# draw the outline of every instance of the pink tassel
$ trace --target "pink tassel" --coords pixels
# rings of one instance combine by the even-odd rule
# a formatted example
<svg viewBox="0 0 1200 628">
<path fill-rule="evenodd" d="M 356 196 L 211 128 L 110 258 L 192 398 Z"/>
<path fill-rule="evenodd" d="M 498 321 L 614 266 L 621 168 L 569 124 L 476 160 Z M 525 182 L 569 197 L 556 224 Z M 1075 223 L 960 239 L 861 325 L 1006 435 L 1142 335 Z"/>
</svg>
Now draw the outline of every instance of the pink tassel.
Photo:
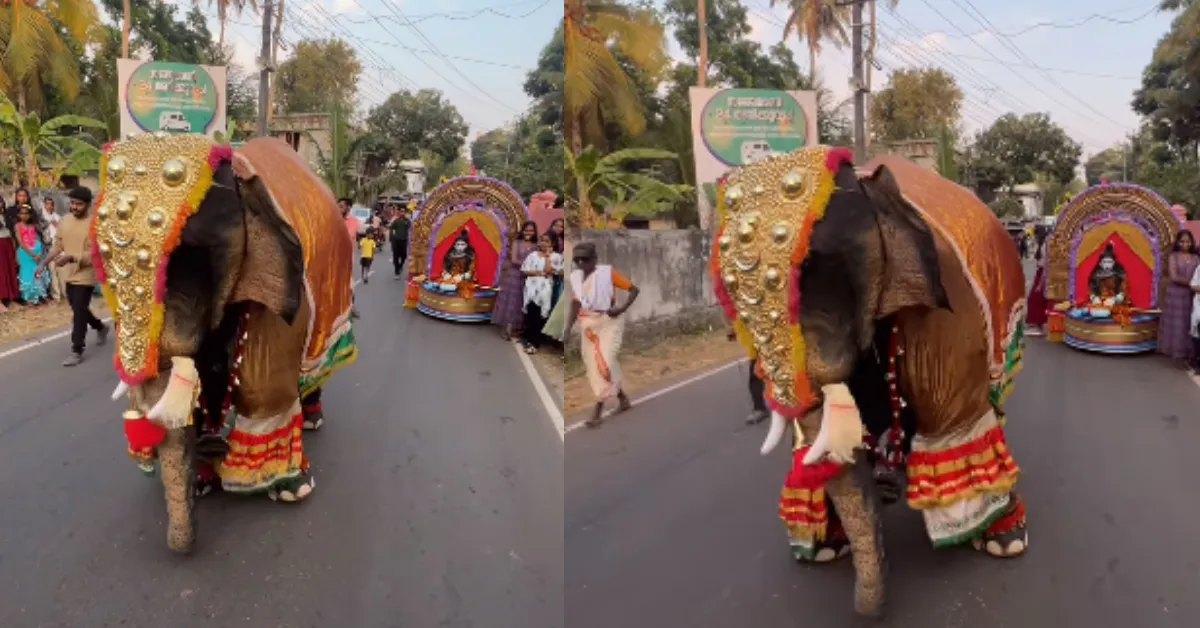
<svg viewBox="0 0 1200 628">
<path fill-rule="evenodd" d="M 232 147 L 228 145 L 219 145 L 212 148 L 208 157 L 208 163 L 211 170 L 215 173 L 218 169 L 221 163 L 232 161 L 233 153 Z"/>
<path fill-rule="evenodd" d="M 843 164 L 853 165 L 853 153 L 849 148 L 841 147 L 831 149 L 827 152 L 826 159 L 826 166 L 829 171 L 836 173 Z"/>
</svg>

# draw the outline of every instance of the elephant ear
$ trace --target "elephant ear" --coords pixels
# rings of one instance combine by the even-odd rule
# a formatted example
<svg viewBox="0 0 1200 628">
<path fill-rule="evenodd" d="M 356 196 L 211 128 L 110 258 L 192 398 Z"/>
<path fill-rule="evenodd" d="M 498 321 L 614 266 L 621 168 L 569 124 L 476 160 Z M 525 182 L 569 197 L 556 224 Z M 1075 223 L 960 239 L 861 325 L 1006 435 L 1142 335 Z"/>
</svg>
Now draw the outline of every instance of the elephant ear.
<svg viewBox="0 0 1200 628">
<path fill-rule="evenodd" d="M 298 235 L 277 210 L 273 199 L 260 177 L 252 175 L 241 179 L 240 191 L 246 232 L 246 255 L 239 280 L 235 287 L 231 301 L 254 301 L 262 304 L 268 309 L 283 318 L 289 325 L 293 323 L 299 310 L 304 291 L 304 261 L 303 252 Z"/>
<path fill-rule="evenodd" d="M 887 288 L 882 291 L 876 313 L 876 319 L 882 319 L 906 307 L 951 308 L 942 282 L 935 238 L 929 226 L 914 207 L 902 195 L 896 178 L 886 166 L 881 166 L 874 173 L 860 181 L 861 186 L 877 213 L 877 222 L 882 244 L 883 262 L 883 285 Z"/>
</svg>

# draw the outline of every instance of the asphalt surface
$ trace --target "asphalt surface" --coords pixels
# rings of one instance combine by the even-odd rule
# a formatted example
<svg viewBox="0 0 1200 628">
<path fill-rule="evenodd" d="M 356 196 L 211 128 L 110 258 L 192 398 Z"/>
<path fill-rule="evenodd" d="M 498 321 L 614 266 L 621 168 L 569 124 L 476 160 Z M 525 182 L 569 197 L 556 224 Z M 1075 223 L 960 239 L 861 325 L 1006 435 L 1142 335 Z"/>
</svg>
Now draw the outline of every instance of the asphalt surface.
<svg viewBox="0 0 1200 628">
<path fill-rule="evenodd" d="M 96 353 L 74 370 L 58 366 L 68 347 L 64 338 L 0 359 L 0 628 L 127 626 L 341 628 L 559 628 L 563 626 L 563 445 L 510 344 L 499 341 L 492 328 L 446 324 L 402 308 L 403 286 L 385 269 L 357 289 L 359 360 L 337 374 L 325 389 L 326 426 L 305 439 L 318 487 L 302 504 L 273 503 L 264 497 L 209 496 L 199 503 L 199 544 L 193 557 L 174 556 L 165 545 L 165 512 L 160 481 L 143 477 L 125 455 L 119 405 L 108 398 L 116 382 L 107 354 Z"/>
<path fill-rule="evenodd" d="M 899 503 L 885 512 L 885 542 L 891 565 L 887 619 L 872 623 L 856 618 L 852 612 L 853 569 L 848 559 L 824 566 L 801 566 L 790 560 L 784 530 L 776 514 L 779 490 L 790 461 L 787 446 L 764 458 L 757 454 L 767 427 L 742 424 L 750 409 L 744 365 L 651 400 L 595 430 L 579 430 L 566 437 L 567 624 L 572 628 L 733 628 L 799 626 L 830 628 L 865 625 L 912 628 L 1007 627 L 1035 628 L 1200 626 L 1200 500 L 1194 479 L 1200 431 L 1200 389 L 1159 357 L 1101 357 L 1030 339 L 1025 368 L 1007 405 L 1009 444 L 1024 473 L 1018 489 L 1027 501 L 1031 543 L 1027 556 L 1002 562 L 965 548 L 932 550 L 918 513 Z"/>
</svg>

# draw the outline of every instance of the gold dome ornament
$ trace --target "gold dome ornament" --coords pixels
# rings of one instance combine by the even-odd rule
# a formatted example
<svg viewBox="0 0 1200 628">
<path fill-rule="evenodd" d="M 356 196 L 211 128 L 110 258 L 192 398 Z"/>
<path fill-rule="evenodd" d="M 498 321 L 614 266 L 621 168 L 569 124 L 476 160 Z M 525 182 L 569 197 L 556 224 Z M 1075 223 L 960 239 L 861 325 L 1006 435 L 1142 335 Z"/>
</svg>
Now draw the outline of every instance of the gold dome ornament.
<svg viewBox="0 0 1200 628">
<path fill-rule="evenodd" d="M 107 168 L 107 176 L 112 182 L 119 183 L 123 178 L 126 173 L 127 165 L 126 160 L 121 157 L 113 157 L 108 161 Z"/>
<path fill-rule="evenodd" d="M 787 172 L 783 177 L 781 187 L 783 192 L 786 197 L 793 200 L 801 195 L 804 191 L 805 185 L 804 176 L 798 169 L 794 169 Z"/>
<path fill-rule="evenodd" d="M 744 193 L 740 185 L 732 185 L 726 190 L 725 195 L 726 202 L 729 207 L 733 208 L 737 206 L 739 202 L 743 199 Z"/>
<path fill-rule="evenodd" d="M 139 164 L 134 167 L 134 174 L 139 176 L 143 176 L 147 173 L 147 169 L 145 165 Z"/>
<path fill-rule="evenodd" d="M 771 233 L 771 239 L 777 244 L 785 244 L 791 235 L 791 230 L 789 226 L 783 223 L 779 223 L 772 228 Z"/>
<path fill-rule="evenodd" d="M 718 240 L 718 244 L 719 248 L 723 251 L 727 251 L 732 245 L 732 239 L 728 236 L 721 236 Z"/>
<path fill-rule="evenodd" d="M 145 248 L 139 248 L 135 254 L 138 264 L 144 267 L 149 266 L 151 259 L 151 254 L 149 250 Z"/>
<path fill-rule="evenodd" d="M 725 284 L 730 290 L 737 286 L 738 280 L 736 275 L 732 273 L 728 273 L 723 276 L 723 280 Z"/>
<path fill-rule="evenodd" d="M 748 243 L 752 241 L 754 232 L 754 228 L 752 224 L 748 222 L 744 222 L 739 226 L 737 234 L 739 241 L 743 243 Z"/>
<path fill-rule="evenodd" d="M 98 246 L 98 250 L 103 258 L 109 258 L 111 254 L 111 248 L 109 244 L 105 243 L 100 243 Z"/>
<path fill-rule="evenodd" d="M 768 267 L 764 273 L 764 282 L 767 288 L 774 290 L 778 290 L 783 284 L 783 274 L 777 267 L 771 266 L 773 267 Z"/>
<path fill-rule="evenodd" d="M 183 183 L 187 175 L 187 168 L 184 162 L 179 158 L 169 160 L 163 165 L 162 172 L 164 182 L 171 187 L 175 187 Z"/>
<path fill-rule="evenodd" d="M 163 225 L 165 221 L 165 214 L 161 209 L 155 208 L 150 211 L 147 215 L 147 221 L 150 227 L 157 229 Z"/>
</svg>

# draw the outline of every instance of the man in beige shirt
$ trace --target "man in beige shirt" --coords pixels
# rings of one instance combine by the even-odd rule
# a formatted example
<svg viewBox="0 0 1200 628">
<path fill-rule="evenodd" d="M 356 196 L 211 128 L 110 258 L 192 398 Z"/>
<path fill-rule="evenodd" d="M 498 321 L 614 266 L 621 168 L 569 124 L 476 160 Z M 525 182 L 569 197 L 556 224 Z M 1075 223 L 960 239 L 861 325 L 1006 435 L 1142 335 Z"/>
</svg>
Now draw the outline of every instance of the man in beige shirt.
<svg viewBox="0 0 1200 628">
<path fill-rule="evenodd" d="M 90 305 L 96 286 L 97 279 L 91 263 L 91 252 L 90 231 L 92 191 L 85 187 L 76 187 L 69 192 L 70 204 L 70 214 L 61 220 L 52 247 L 36 271 L 39 276 L 45 271 L 45 266 L 52 261 L 56 264 L 65 284 L 66 296 L 73 313 L 71 341 L 71 354 L 63 361 L 63 366 L 75 366 L 82 362 L 87 330 L 90 326 L 97 334 L 97 345 L 105 344 L 109 330 L 90 310 Z"/>
</svg>

